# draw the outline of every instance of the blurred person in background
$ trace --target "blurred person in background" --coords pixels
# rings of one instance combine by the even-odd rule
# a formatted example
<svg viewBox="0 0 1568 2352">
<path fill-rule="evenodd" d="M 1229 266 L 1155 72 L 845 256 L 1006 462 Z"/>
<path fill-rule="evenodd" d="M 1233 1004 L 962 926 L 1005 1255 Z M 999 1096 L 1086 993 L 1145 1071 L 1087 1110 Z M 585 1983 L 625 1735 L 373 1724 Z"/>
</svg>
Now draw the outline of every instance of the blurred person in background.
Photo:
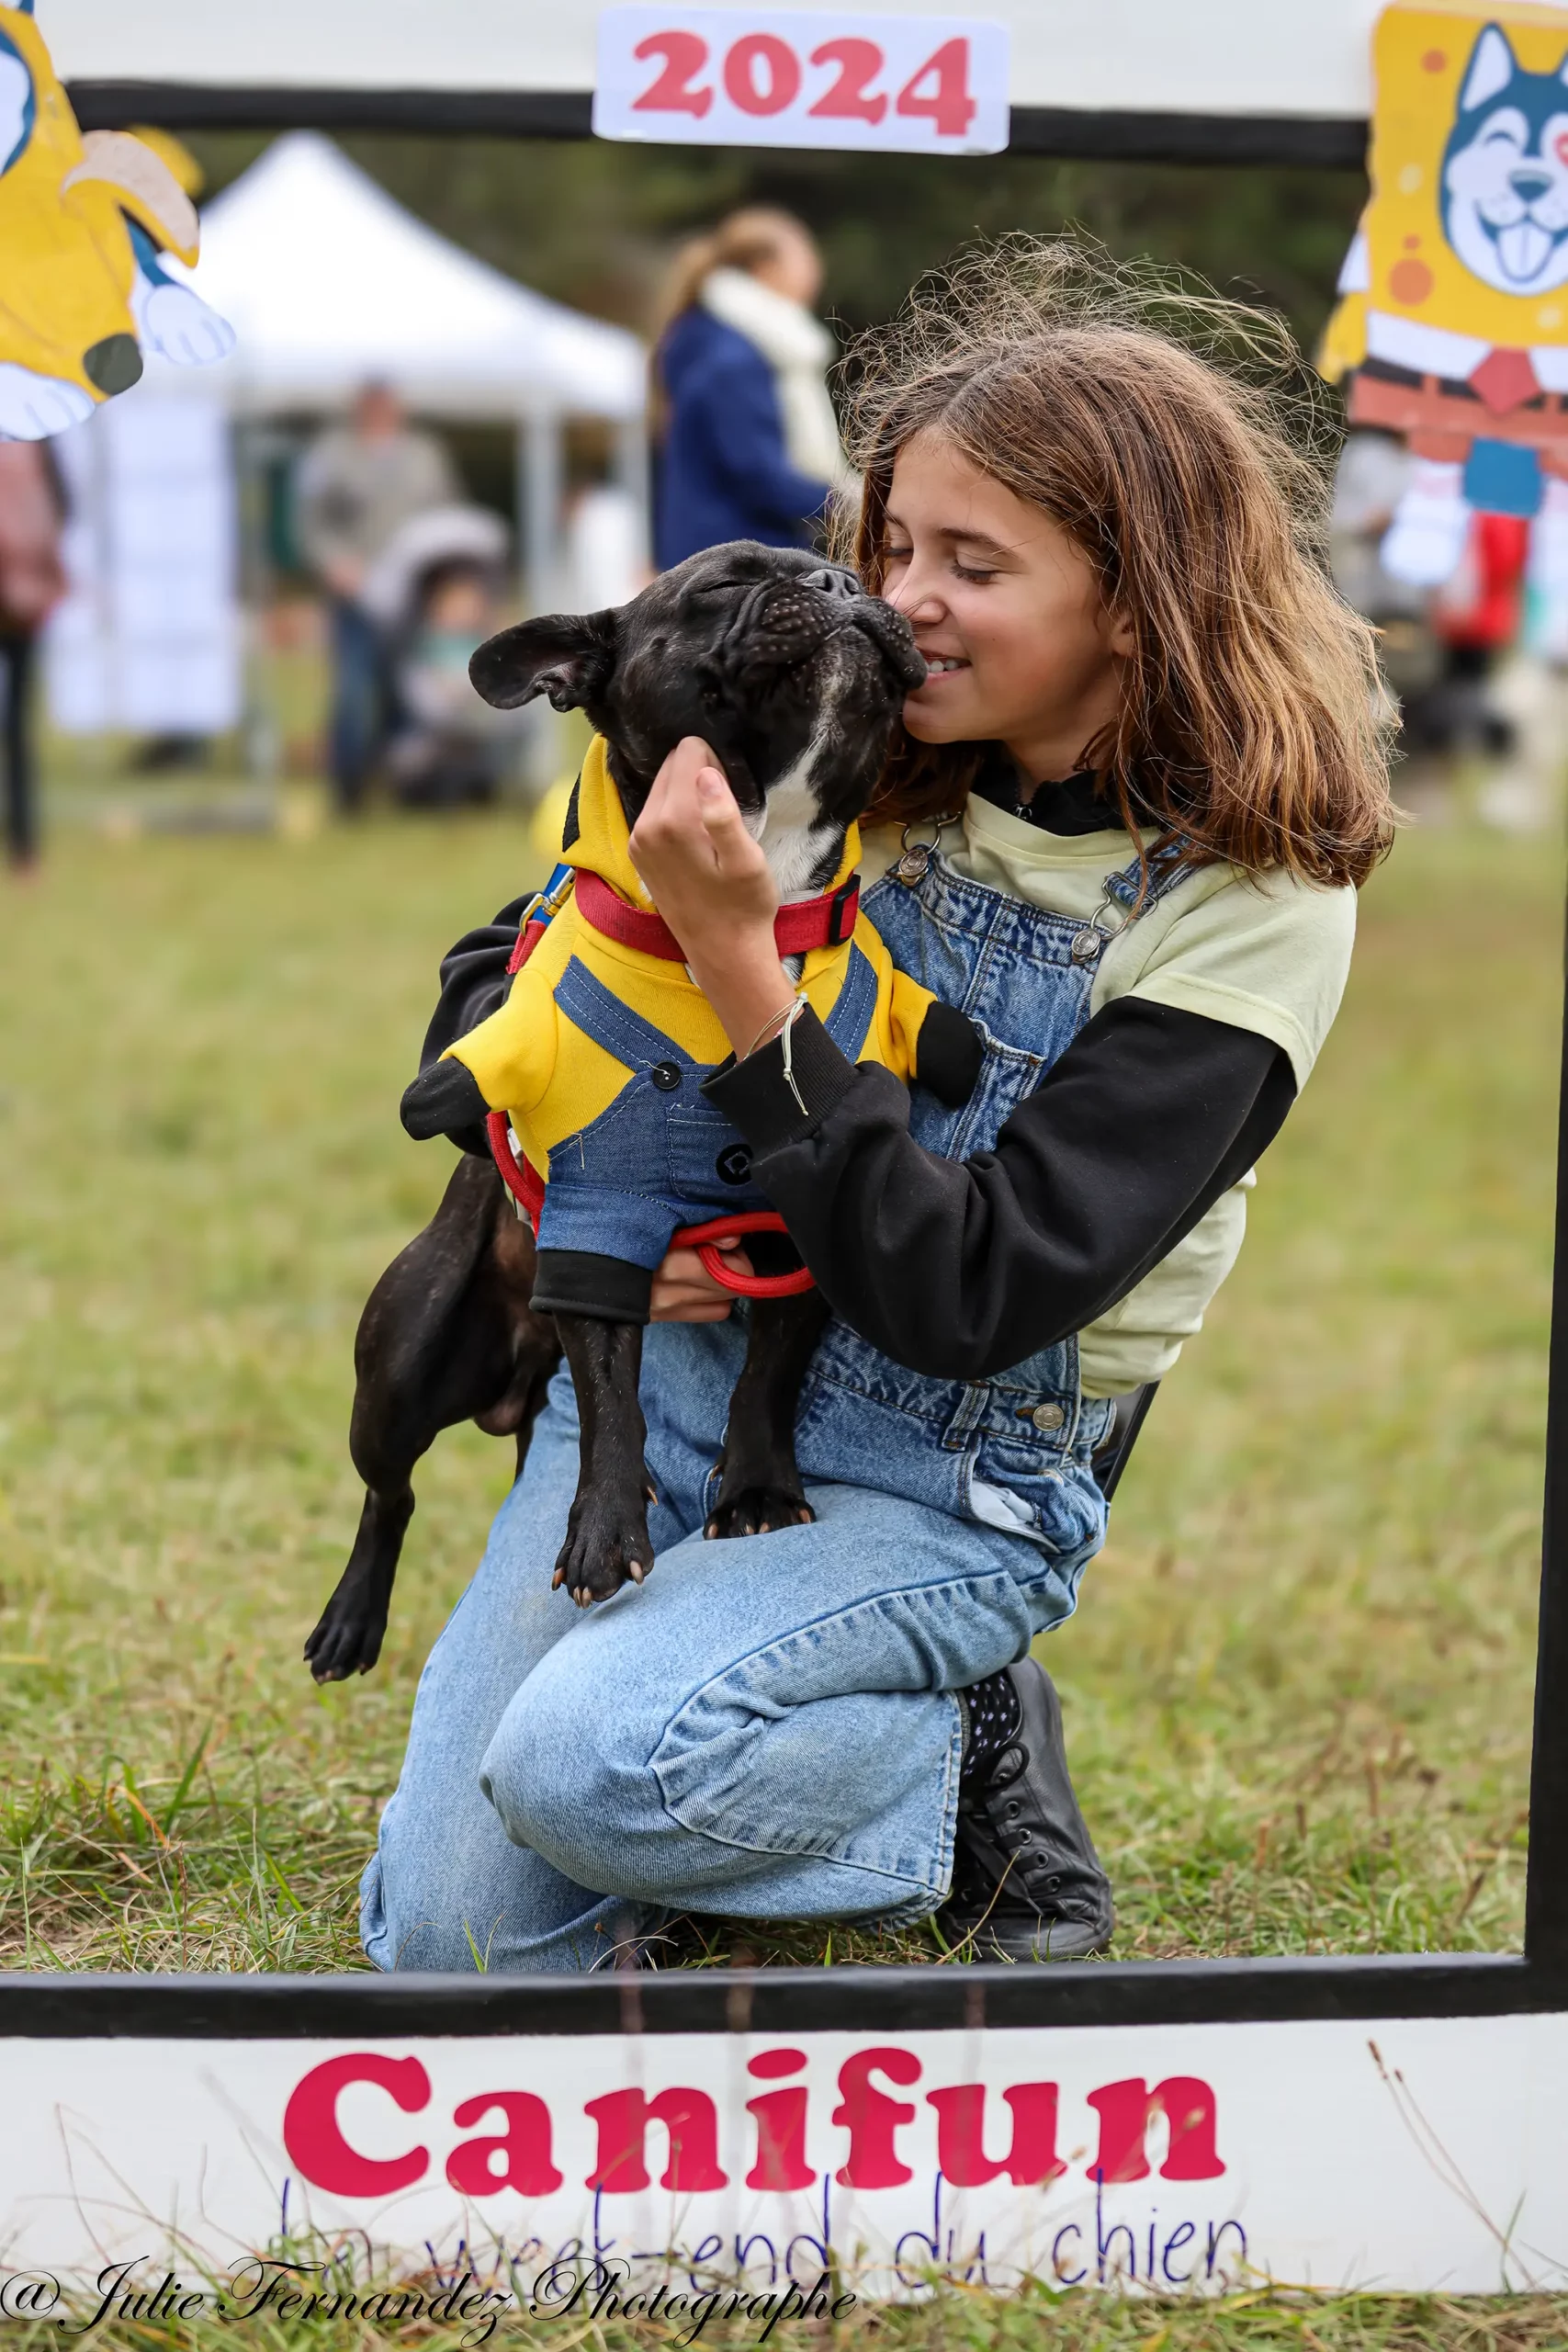
<svg viewBox="0 0 1568 2352">
<path fill-rule="evenodd" d="M 1378 631 L 1380 666 L 1388 688 L 1399 705 L 1407 750 L 1426 745 L 1427 713 L 1440 674 L 1443 654 L 1430 622 L 1432 590 L 1388 570 L 1382 559 L 1384 547 L 1411 480 L 1415 461 L 1403 441 L 1387 432 L 1361 429 L 1348 433 L 1337 462 L 1330 519 L 1331 570 L 1340 593 Z"/>
<path fill-rule="evenodd" d="M 823 282 L 820 254 L 807 228 L 787 212 L 759 207 L 738 211 L 682 249 L 672 273 L 654 362 L 656 416 L 655 555 L 660 570 L 714 545 L 743 537 L 773 546 L 809 546 L 833 492 L 847 490 L 850 481 L 825 377 L 836 346 L 813 310 Z"/>
<path fill-rule="evenodd" d="M 330 770 L 340 813 L 353 813 L 360 807 L 368 778 L 381 749 L 386 725 L 386 653 L 381 631 L 361 598 L 366 575 L 402 526 L 427 510 L 454 503 L 459 493 L 450 461 L 437 439 L 408 427 L 400 401 L 389 386 L 375 381 L 361 389 L 348 424 L 328 429 L 306 451 L 299 477 L 299 533 L 306 559 L 325 587 L 330 602 L 333 689 L 330 738 Z"/>
<path fill-rule="evenodd" d="M 518 734 L 517 713 L 497 711 L 480 698 L 468 679 L 468 661 L 480 643 L 502 628 L 511 533 L 498 515 L 476 505 L 452 504 L 432 508 L 400 526 L 365 575 L 358 603 L 379 633 L 385 652 L 387 779 L 400 805 L 440 810 L 490 803 L 496 796 L 509 749 Z"/>
<path fill-rule="evenodd" d="M 55 463 L 46 442 L 0 441 L 0 713 L 4 714 L 0 754 L 4 766 L 6 855 L 10 866 L 21 873 L 36 865 L 39 839 L 36 761 L 31 694 L 34 646 L 39 628 L 67 587 L 61 549 L 64 501 Z"/>
<path fill-rule="evenodd" d="M 1505 757 L 1515 749 L 1515 724 L 1493 696 L 1492 679 L 1499 659 L 1516 642 L 1520 630 L 1530 525 L 1521 517 L 1480 512 L 1472 516 L 1461 560 L 1453 575 L 1434 593 L 1431 610 L 1432 627 L 1442 650 L 1442 673 L 1427 704 L 1407 713 L 1405 729 L 1412 747 Z"/>
</svg>

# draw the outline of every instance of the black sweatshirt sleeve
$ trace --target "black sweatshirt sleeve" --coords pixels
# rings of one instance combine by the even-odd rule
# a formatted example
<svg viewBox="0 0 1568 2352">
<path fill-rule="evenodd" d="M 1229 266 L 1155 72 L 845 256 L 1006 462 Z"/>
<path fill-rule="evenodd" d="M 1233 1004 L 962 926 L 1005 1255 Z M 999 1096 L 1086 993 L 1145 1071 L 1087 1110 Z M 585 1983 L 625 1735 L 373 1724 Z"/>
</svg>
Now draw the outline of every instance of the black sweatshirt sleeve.
<svg viewBox="0 0 1568 2352">
<path fill-rule="evenodd" d="M 833 1309 L 864 1338 L 908 1367 L 940 1378 L 983 1379 L 1085 1328 L 1144 1279 L 1258 1158 L 1280 1127 L 1296 1091 L 1289 1057 L 1260 1035 L 1204 1016 L 1127 996 L 1097 1013 L 1000 1132 L 996 1148 L 962 1162 L 937 1158 L 910 1138 L 908 1092 L 886 1069 L 850 1065 L 808 1009 L 791 1030 L 792 1067 L 805 1112 L 785 1081 L 782 1043 L 719 1069 L 704 1090 L 752 1145 L 754 1179 L 773 1202 Z"/>
</svg>

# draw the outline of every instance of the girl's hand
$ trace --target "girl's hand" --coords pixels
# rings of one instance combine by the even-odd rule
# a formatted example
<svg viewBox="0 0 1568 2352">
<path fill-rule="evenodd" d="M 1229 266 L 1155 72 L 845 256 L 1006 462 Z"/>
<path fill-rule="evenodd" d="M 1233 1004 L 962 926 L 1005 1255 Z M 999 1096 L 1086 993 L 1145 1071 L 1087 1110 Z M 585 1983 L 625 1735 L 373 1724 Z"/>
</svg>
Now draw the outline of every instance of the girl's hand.
<svg viewBox="0 0 1568 2352">
<path fill-rule="evenodd" d="M 693 976 L 714 1007 L 736 1052 L 741 1055 L 771 1018 L 790 1004 L 795 989 L 778 957 L 772 929 L 779 903 L 776 886 L 762 850 L 747 831 L 737 803 L 709 746 L 699 738 L 686 738 L 665 761 L 630 837 L 631 860 L 684 953 Z"/>
<path fill-rule="evenodd" d="M 779 899 L 765 855 L 747 830 L 727 780 L 710 747 L 699 738 L 688 737 L 681 741 L 662 764 L 629 840 L 632 861 L 665 919 L 688 952 L 724 950 L 741 941 L 770 940 Z"/>
<path fill-rule="evenodd" d="M 735 1297 L 708 1273 L 696 1249 L 671 1250 L 655 1274 L 651 1297 L 651 1320 L 706 1323 L 728 1319 Z M 738 1237 L 716 1244 L 740 1272 L 750 1273 L 753 1270 Z"/>
</svg>

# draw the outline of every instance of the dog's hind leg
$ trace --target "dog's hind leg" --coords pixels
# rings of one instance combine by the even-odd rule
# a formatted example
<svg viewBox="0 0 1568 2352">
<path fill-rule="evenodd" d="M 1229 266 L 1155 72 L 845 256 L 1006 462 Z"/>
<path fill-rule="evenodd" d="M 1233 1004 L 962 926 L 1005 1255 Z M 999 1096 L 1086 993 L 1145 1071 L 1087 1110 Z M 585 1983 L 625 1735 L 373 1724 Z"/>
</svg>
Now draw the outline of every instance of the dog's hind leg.
<svg viewBox="0 0 1568 2352">
<path fill-rule="evenodd" d="M 552 1324 L 527 1307 L 533 1277 L 533 1237 L 517 1224 L 499 1178 L 491 1164 L 468 1156 L 456 1168 L 435 1217 L 387 1270 L 367 1303 L 355 1343 L 356 1390 L 350 1435 L 351 1453 L 367 1489 L 356 1538 L 343 1576 L 304 1649 L 318 1682 L 369 1670 L 378 1657 L 403 1537 L 414 1507 L 411 1480 L 414 1464 L 441 1430 L 470 1417 L 496 1433 L 517 1433 L 521 1455 L 559 1347 Z"/>
<path fill-rule="evenodd" d="M 339 1583 L 306 1644 L 304 1657 L 317 1683 L 344 1679 L 355 1671 L 367 1672 L 378 1662 L 386 1627 L 393 1582 L 406 1529 L 415 1506 L 412 1487 L 405 1478 L 401 1485 L 368 1486 L 350 1557 Z"/>
<path fill-rule="evenodd" d="M 746 1358 L 731 1400 L 719 1493 L 704 1533 L 716 1539 L 745 1535 L 811 1521 L 795 1456 L 795 1423 L 801 1383 L 831 1311 L 818 1290 L 754 1302 Z"/>
<path fill-rule="evenodd" d="M 549 1381 L 561 1358 L 561 1346 L 554 1317 L 535 1313 L 528 1304 L 536 1280 L 536 1250 L 531 1228 L 511 1211 L 509 1203 L 496 1217 L 491 1248 L 474 1272 L 470 1313 L 488 1315 L 501 1323 L 508 1336 L 512 1351 L 512 1374 L 502 1395 L 471 1413 L 477 1426 L 488 1435 L 515 1437 L 517 1477 L 522 1476 L 535 1424 L 545 1401 Z"/>
</svg>

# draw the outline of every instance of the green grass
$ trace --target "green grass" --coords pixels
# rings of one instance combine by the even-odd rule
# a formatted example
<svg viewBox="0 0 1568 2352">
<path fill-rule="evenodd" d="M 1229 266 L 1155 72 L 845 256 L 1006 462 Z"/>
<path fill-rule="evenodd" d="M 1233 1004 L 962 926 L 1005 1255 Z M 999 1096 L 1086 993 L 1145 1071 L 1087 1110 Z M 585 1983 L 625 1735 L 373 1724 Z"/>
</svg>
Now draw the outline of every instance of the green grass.
<svg viewBox="0 0 1568 2352">
<path fill-rule="evenodd" d="M 353 1326 L 371 1281 L 438 1197 L 447 1153 L 406 1144 L 395 1121 L 445 943 L 528 878 L 523 826 L 502 818 L 435 829 L 383 822 L 306 840 L 59 837 L 37 883 L 7 889 L 0 932 L 0 1962 L 14 1966 L 238 1969 L 355 1967 L 352 1889 L 396 1769 L 419 1664 L 471 1567 L 509 1475 L 509 1449 L 468 1429 L 446 1435 L 425 1463 L 386 1653 L 372 1677 L 319 1692 L 299 1649 L 346 1555 L 359 1500 L 345 1446 Z M 1408 835 L 1367 893 L 1351 994 L 1317 1073 L 1264 1168 L 1242 1263 L 1156 1404 L 1077 1619 L 1049 1642 L 1086 1806 L 1117 1883 L 1122 1955 L 1508 1947 L 1519 1938 L 1541 1457 L 1560 988 L 1561 861 L 1556 849 L 1461 831 Z M 755 1957 L 940 1956 L 933 1943 L 813 1931 L 747 1938 Z M 710 1928 L 689 1957 L 725 1958 L 734 1947 Z"/>
<path fill-rule="evenodd" d="M 420 1661 L 472 1566 L 509 1474 L 509 1449 L 465 1429 L 426 1461 L 384 1660 L 371 1678 L 318 1692 L 299 1661 L 299 1645 L 342 1565 L 359 1506 L 345 1444 L 353 1326 L 369 1283 L 435 1201 L 448 1159 L 403 1142 L 393 1106 L 415 1054 L 440 948 L 528 878 L 522 825 L 500 819 L 433 830 L 386 823 L 301 840 L 58 837 L 41 878 L 0 903 L 0 1962 L 14 1967 L 344 1968 L 358 1965 L 352 1892 L 397 1765 Z M 1509 1947 L 1519 1937 L 1543 1415 L 1561 957 L 1561 855 L 1460 831 L 1407 837 L 1368 892 L 1352 993 L 1318 1072 L 1263 1172 L 1243 1261 L 1155 1409 L 1077 1620 L 1050 1644 L 1086 1805 L 1118 1886 L 1122 1954 Z M 1040 2292 L 1004 2301 L 951 2292 L 923 2310 L 856 2314 L 834 2337 L 899 2352 L 1032 2346 L 1214 2352 L 1542 2352 L 1568 2342 L 1568 2299 L 1243 2298 L 1220 2312 Z M 457 2343 L 451 2330 L 260 2322 L 243 2331 L 259 2351 Z M 747 1937 L 753 1957 L 940 1956 L 932 1945 L 813 1932 Z M 512 2319 L 495 2340 L 628 2352 L 669 2333 Z M 181 2330 L 117 2324 L 115 2352 L 231 2341 L 217 2321 Z M 688 1957 L 721 1961 L 737 1947 L 710 1928 Z M 41 2352 L 45 2331 L 13 2324 L 14 2352 Z"/>
</svg>

